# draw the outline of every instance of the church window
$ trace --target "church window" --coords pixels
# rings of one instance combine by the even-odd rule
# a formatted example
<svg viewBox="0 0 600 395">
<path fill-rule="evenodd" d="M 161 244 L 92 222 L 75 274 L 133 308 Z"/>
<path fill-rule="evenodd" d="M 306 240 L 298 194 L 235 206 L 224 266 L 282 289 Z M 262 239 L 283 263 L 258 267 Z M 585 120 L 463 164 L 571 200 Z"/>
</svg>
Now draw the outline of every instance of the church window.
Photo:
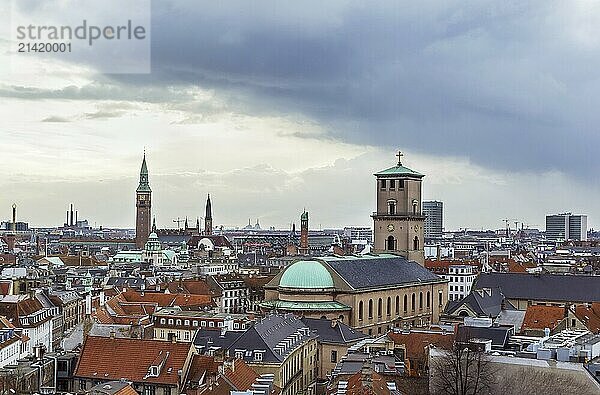
<svg viewBox="0 0 600 395">
<path fill-rule="evenodd" d="M 386 249 L 391 251 L 395 250 L 396 242 L 396 241 L 394 237 L 390 235 L 387 239 L 387 244 Z"/>
<path fill-rule="evenodd" d="M 418 250 L 419 248 L 419 241 L 418 236 L 415 236 L 413 242 L 413 250 Z"/>
<path fill-rule="evenodd" d="M 407 295 L 404 295 L 404 299 L 403 308 L 404 312 L 406 313 L 408 309 L 408 299 Z"/>
<path fill-rule="evenodd" d="M 361 301 L 359 302 L 358 313 L 358 318 L 359 320 L 363 320 L 363 301 Z"/>
<path fill-rule="evenodd" d="M 378 317 L 381 317 L 382 315 L 382 300 L 380 297 L 378 300 Z"/>
<path fill-rule="evenodd" d="M 443 296 L 442 291 L 439 291 L 438 297 L 439 301 L 439 306 L 441 307 L 443 304 Z"/>
<path fill-rule="evenodd" d="M 384 190 L 386 189 L 386 180 L 384 179 L 382 180 L 381 181 L 381 189 Z"/>
<path fill-rule="evenodd" d="M 415 311 L 416 305 L 416 297 L 414 292 L 411 297 L 411 307 L 412 311 Z"/>
<path fill-rule="evenodd" d="M 395 314 L 398 315 L 399 315 L 400 311 L 400 298 L 398 294 L 395 299 Z"/>
<path fill-rule="evenodd" d="M 419 294 L 419 309 L 423 310 L 423 294 L 421 291 Z"/>
<path fill-rule="evenodd" d="M 369 299 L 368 306 L 368 316 L 370 319 L 373 318 L 373 303 L 372 299 Z"/>
<path fill-rule="evenodd" d="M 389 317 L 391 314 L 391 306 L 392 302 L 391 301 L 391 297 L 388 297 L 387 300 L 386 309 L 386 313 Z"/>
<path fill-rule="evenodd" d="M 399 180 L 398 181 L 398 189 L 403 189 L 404 187 L 404 181 L 405 180 L 401 179 Z"/>
<path fill-rule="evenodd" d="M 395 215 L 396 213 L 396 201 L 392 200 L 388 201 L 388 214 L 391 215 Z"/>
<path fill-rule="evenodd" d="M 395 180 L 393 179 L 391 180 L 390 181 L 390 190 L 395 190 Z"/>
</svg>

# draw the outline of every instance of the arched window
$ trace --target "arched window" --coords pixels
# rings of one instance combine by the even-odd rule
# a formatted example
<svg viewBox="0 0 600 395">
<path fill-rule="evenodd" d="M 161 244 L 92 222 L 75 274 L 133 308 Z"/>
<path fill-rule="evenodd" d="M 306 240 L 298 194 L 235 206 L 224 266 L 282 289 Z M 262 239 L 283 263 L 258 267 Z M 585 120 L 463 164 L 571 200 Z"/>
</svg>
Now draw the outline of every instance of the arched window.
<svg viewBox="0 0 600 395">
<path fill-rule="evenodd" d="M 394 200 L 389 200 L 388 203 L 388 214 L 391 215 L 395 215 L 396 213 L 396 201 Z"/>
<path fill-rule="evenodd" d="M 416 303 L 416 297 L 414 292 L 411 297 L 411 307 L 412 311 L 415 311 Z"/>
<path fill-rule="evenodd" d="M 423 310 L 423 294 L 421 291 L 419 294 L 419 309 Z"/>
<path fill-rule="evenodd" d="M 408 298 L 406 294 L 404 295 L 403 308 L 404 312 L 406 313 L 408 309 Z"/>
<path fill-rule="evenodd" d="M 427 291 L 426 302 L 426 306 L 429 310 L 430 306 L 430 297 L 431 299 L 430 291 Z"/>
<path fill-rule="evenodd" d="M 398 294 L 395 299 L 395 314 L 398 315 L 399 315 L 400 311 L 400 298 Z"/>
<path fill-rule="evenodd" d="M 368 306 L 368 318 L 373 318 L 373 303 L 372 299 L 369 299 Z"/>
<path fill-rule="evenodd" d="M 391 235 L 387 237 L 386 250 L 392 251 L 395 250 L 396 242 L 395 238 Z"/>
<path fill-rule="evenodd" d="M 418 236 L 415 236 L 413 242 L 413 250 L 418 250 L 419 248 L 419 241 Z"/>
<path fill-rule="evenodd" d="M 359 302 L 358 313 L 358 318 L 359 320 L 363 320 L 363 301 L 361 301 Z"/>
<path fill-rule="evenodd" d="M 389 317 L 391 314 L 391 306 L 392 302 L 391 301 L 391 297 L 389 297 L 387 298 L 386 309 L 386 313 Z"/>
<path fill-rule="evenodd" d="M 381 317 L 382 315 L 382 300 L 380 297 L 378 300 L 378 317 Z"/>
</svg>

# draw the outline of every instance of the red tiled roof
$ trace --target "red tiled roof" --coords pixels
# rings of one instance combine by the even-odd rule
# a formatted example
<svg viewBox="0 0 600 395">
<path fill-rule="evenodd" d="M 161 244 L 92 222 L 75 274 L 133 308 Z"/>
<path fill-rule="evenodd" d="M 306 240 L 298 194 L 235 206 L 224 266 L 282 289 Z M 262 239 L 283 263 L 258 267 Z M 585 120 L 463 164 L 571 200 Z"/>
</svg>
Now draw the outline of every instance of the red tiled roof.
<svg viewBox="0 0 600 395">
<path fill-rule="evenodd" d="M 88 336 L 84 343 L 74 376 L 80 378 L 86 378 L 94 380 L 118 380 L 123 379 L 139 383 L 151 383 L 169 385 L 178 385 L 178 371 L 182 370 L 190 352 L 191 343 L 176 343 L 154 340 L 119 338 Z M 157 377 L 147 377 L 151 365 L 158 360 L 167 357 Z"/>
<path fill-rule="evenodd" d="M 529 329 L 535 329 L 542 330 L 545 328 L 553 329 L 565 318 L 565 311 L 564 307 L 554 306 L 532 305 L 527 308 L 521 328 L 522 331 Z"/>
<path fill-rule="evenodd" d="M 580 305 L 576 306 L 575 310 L 575 314 L 577 318 L 583 322 L 589 330 L 595 333 L 600 332 L 600 303 L 596 302 L 597 303 L 592 303 L 589 307 L 585 305 Z"/>
<path fill-rule="evenodd" d="M 387 387 L 387 382 L 384 377 L 375 372 L 371 372 L 370 377 L 371 384 L 370 387 L 363 386 L 363 376 L 361 370 L 348 378 L 347 392 L 345 393 L 348 395 L 389 395 L 390 391 Z"/>
<path fill-rule="evenodd" d="M 252 385 L 259 376 L 254 370 L 247 365 L 244 361 L 240 359 L 233 360 L 233 365 L 231 366 L 226 365 L 224 371 L 224 375 L 227 381 L 233 385 L 237 391 L 246 391 L 250 389 Z"/>
<path fill-rule="evenodd" d="M 185 293 L 195 295 L 213 295 L 213 292 L 210 288 L 206 281 L 200 280 L 184 280 L 182 281 L 175 281 L 167 283 L 166 287 L 171 294 L 181 293 Z"/>
<path fill-rule="evenodd" d="M 201 308 L 214 306 L 211 295 L 170 294 L 166 294 L 154 292 L 146 292 L 142 293 L 129 289 L 127 291 L 122 293 L 121 296 L 128 302 L 138 302 L 155 303 L 160 307 L 179 306 L 183 308 L 194 308 L 196 307 Z"/>
<path fill-rule="evenodd" d="M 196 383 L 201 379 L 205 372 L 210 376 L 216 377 L 218 373 L 219 368 L 220 364 L 214 360 L 214 356 L 193 355 L 192 359 L 188 373 L 188 380 Z"/>
<path fill-rule="evenodd" d="M 413 360 L 425 360 L 425 347 L 428 345 L 434 345 L 437 347 L 449 350 L 451 349 L 454 343 L 454 333 L 442 332 L 443 333 L 420 332 L 398 333 L 393 332 L 388 334 L 388 337 L 396 344 L 405 346 L 406 352 L 406 359 Z"/>
</svg>

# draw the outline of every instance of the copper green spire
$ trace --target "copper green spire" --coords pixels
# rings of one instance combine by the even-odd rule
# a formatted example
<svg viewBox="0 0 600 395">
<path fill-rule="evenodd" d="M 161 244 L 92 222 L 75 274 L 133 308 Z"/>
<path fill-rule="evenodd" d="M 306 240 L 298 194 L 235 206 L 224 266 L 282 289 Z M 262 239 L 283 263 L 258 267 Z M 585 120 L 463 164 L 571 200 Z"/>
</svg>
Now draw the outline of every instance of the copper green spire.
<svg viewBox="0 0 600 395">
<path fill-rule="evenodd" d="M 140 179 L 138 187 L 136 191 L 139 192 L 151 192 L 151 189 L 149 185 L 148 174 L 147 166 L 146 164 L 145 151 L 144 153 L 143 160 L 140 172 Z"/>
</svg>

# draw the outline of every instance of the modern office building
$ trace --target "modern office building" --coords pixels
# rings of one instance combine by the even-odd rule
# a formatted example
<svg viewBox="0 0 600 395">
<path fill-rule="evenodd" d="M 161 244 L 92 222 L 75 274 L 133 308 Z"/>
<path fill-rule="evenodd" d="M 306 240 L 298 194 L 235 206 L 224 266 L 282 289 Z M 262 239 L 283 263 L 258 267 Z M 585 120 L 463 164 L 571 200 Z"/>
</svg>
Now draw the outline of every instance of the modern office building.
<svg viewBox="0 0 600 395">
<path fill-rule="evenodd" d="M 587 240 L 587 215 L 574 215 L 571 213 L 563 213 L 559 214 L 546 216 L 546 239 L 551 241 L 570 240 L 580 240 L 584 241 Z"/>
<path fill-rule="evenodd" d="M 423 208 L 422 206 L 423 214 L 426 216 L 424 226 L 424 235 L 425 239 L 440 238 L 442 237 L 443 227 L 443 202 L 439 201 L 423 201 Z"/>
</svg>

